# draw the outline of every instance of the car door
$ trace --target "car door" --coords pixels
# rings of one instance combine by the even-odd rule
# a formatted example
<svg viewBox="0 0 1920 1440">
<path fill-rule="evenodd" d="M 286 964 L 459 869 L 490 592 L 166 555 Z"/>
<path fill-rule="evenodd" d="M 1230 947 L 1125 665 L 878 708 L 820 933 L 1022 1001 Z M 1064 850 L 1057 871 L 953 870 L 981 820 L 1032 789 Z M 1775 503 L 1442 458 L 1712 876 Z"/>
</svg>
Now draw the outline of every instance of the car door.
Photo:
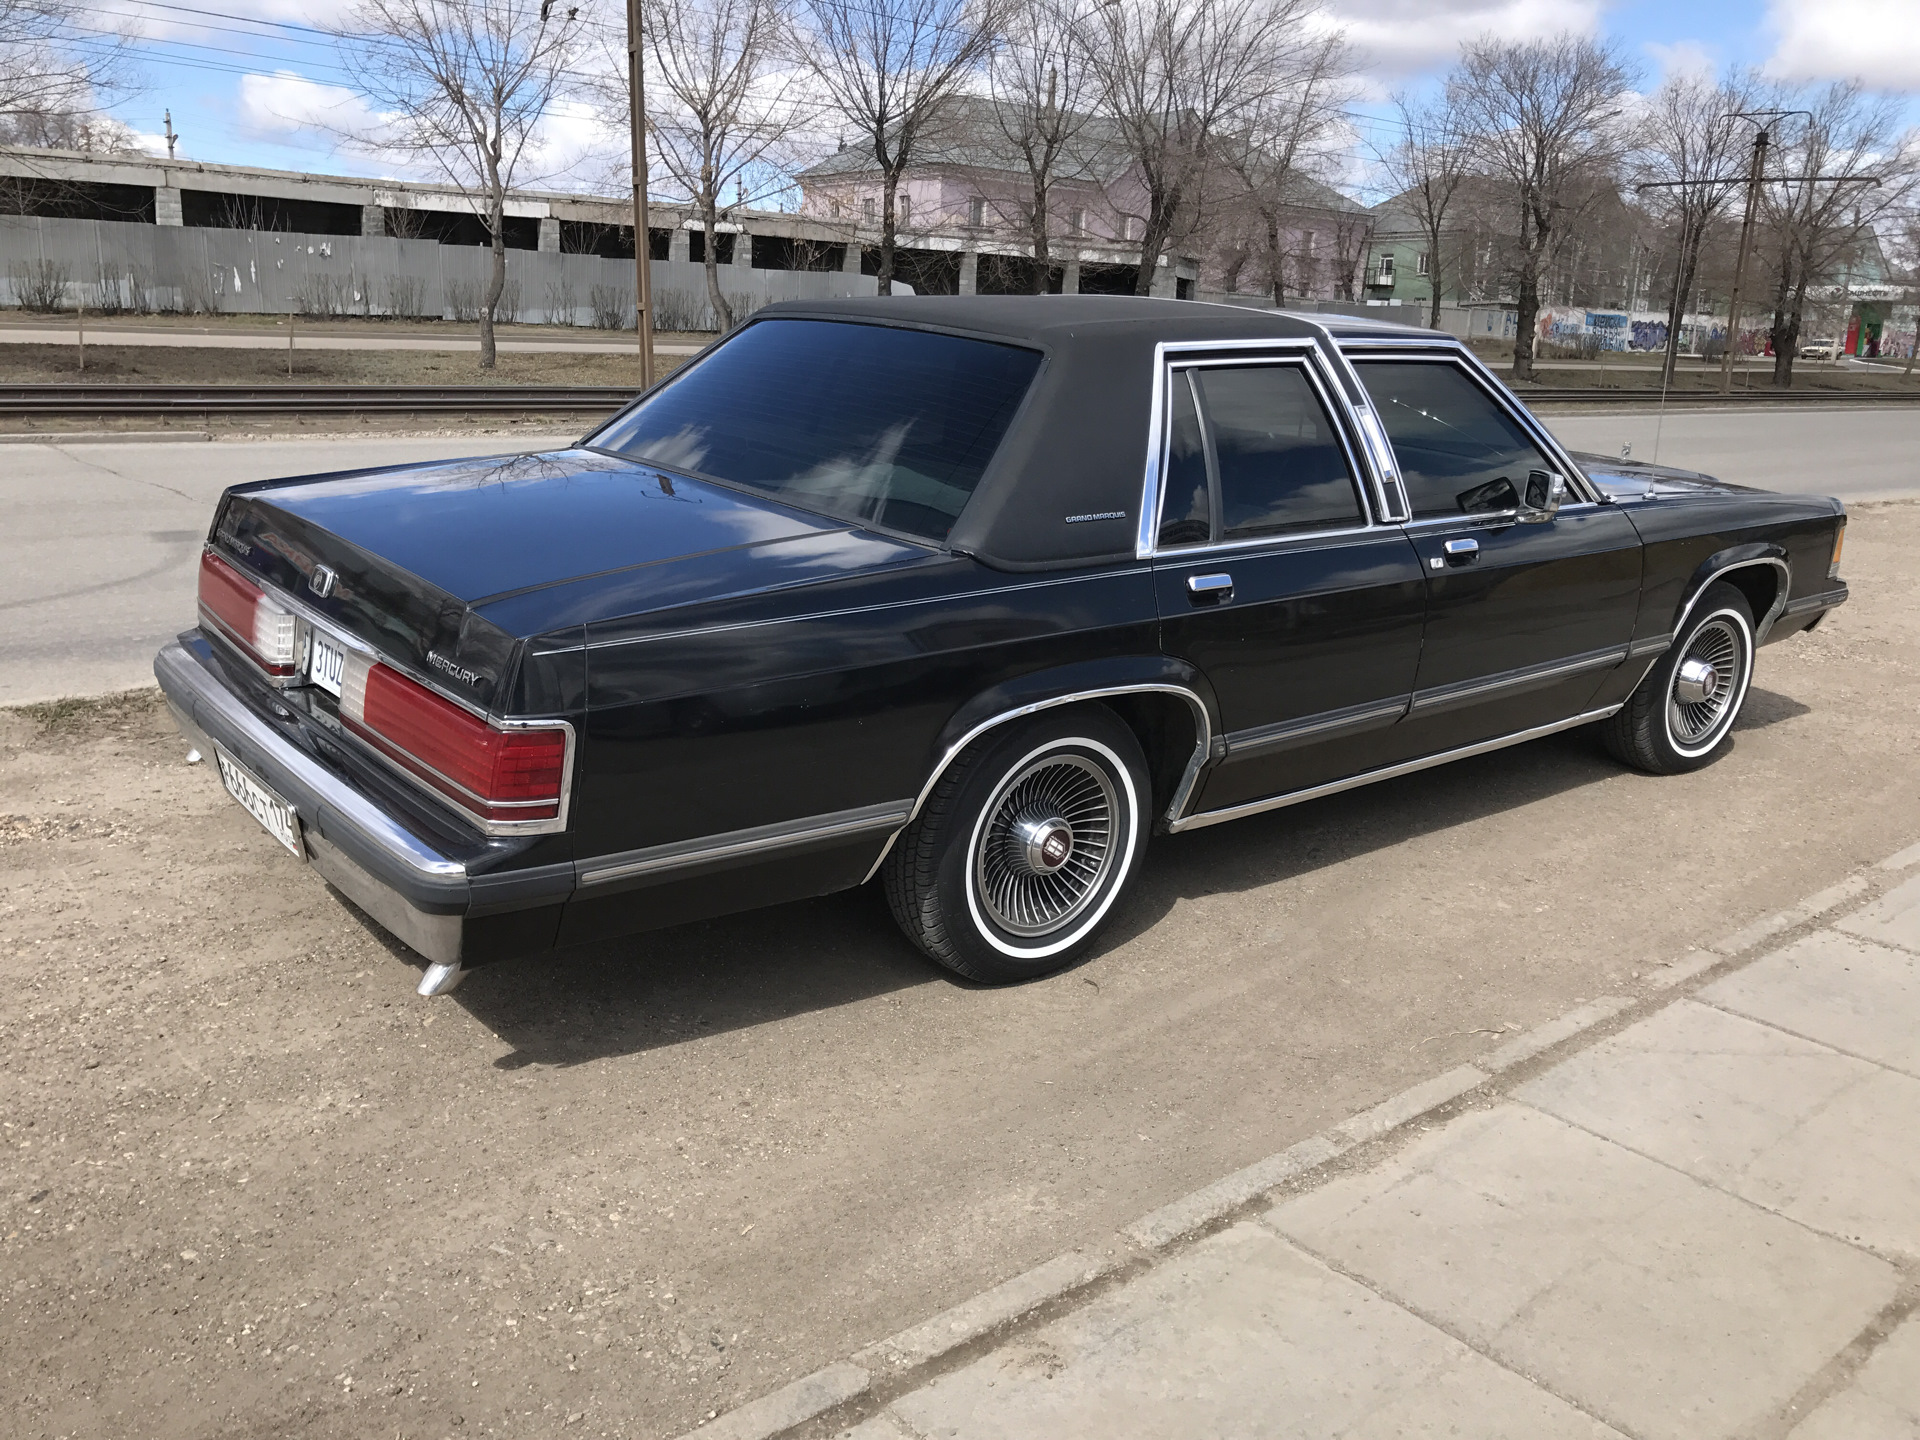
<svg viewBox="0 0 1920 1440">
<path fill-rule="evenodd" d="M 1364 769 L 1375 737 L 1407 713 L 1418 662 L 1426 589 L 1418 557 L 1400 527 L 1372 524 L 1360 486 L 1355 454 L 1315 347 L 1172 358 L 1165 373 L 1164 450 L 1153 570 L 1165 651 L 1193 662 L 1211 682 L 1220 711 L 1223 750 L 1193 807 L 1214 810 Z"/>
<path fill-rule="evenodd" d="M 1402 353 L 1351 358 L 1395 453 L 1412 515 L 1405 530 L 1418 553 L 1427 588 L 1427 620 L 1410 715 L 1395 738 L 1402 756 L 1432 753 L 1557 722 L 1581 714 L 1608 672 L 1625 660 L 1638 606 L 1642 574 L 1642 543 L 1625 513 L 1595 500 L 1515 410 L 1459 357 Z M 1564 503 L 1552 504 L 1556 481 L 1569 486 Z"/>
</svg>

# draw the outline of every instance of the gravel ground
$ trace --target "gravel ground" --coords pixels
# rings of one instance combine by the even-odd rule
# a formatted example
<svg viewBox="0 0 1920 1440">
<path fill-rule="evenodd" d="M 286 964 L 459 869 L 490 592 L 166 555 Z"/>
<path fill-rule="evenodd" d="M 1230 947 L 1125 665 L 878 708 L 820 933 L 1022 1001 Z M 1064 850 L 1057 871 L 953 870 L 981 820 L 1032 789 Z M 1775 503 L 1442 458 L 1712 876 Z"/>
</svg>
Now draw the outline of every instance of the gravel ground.
<svg viewBox="0 0 1920 1440">
<path fill-rule="evenodd" d="M 418 964 L 292 863 L 183 751 L 150 695 L 0 714 L 0 1389 L 18 1437 L 670 1435 L 1067 1248 L 1104 1246 L 1117 1226 L 1602 992 L 1631 991 L 1639 974 L 1916 839 L 1920 503 L 1856 507 L 1846 557 L 1855 599 L 1814 634 L 1766 649 L 1733 752 L 1697 776 L 1658 780 L 1620 771 L 1578 733 L 1163 843 L 1099 955 L 1071 973 L 1012 990 L 970 989 L 929 968 L 894 932 L 876 895 L 861 891 L 478 974 L 449 1001 L 414 1000 Z"/>
</svg>

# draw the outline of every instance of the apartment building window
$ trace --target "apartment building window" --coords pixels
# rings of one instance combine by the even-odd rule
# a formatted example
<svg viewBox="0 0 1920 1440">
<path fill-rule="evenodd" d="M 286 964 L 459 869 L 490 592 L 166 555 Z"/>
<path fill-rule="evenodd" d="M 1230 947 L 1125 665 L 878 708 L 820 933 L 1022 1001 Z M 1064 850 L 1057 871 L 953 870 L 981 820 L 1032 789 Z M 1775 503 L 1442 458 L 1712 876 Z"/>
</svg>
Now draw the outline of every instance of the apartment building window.
<svg viewBox="0 0 1920 1440">
<path fill-rule="evenodd" d="M 877 201 L 870 197 L 862 200 L 862 217 L 865 222 L 871 224 L 876 222 L 877 216 Z"/>
<path fill-rule="evenodd" d="M 1417 260 L 1417 268 L 1416 272 L 1418 276 L 1425 277 L 1430 275 L 1429 252 L 1423 251 L 1418 253 Z"/>
<path fill-rule="evenodd" d="M 1068 221 L 1069 233 L 1074 236 L 1083 236 L 1086 232 L 1086 210 L 1082 208 L 1074 208 L 1069 213 Z"/>
<path fill-rule="evenodd" d="M 969 200 L 968 219 L 969 226 L 980 227 L 985 224 L 986 203 L 983 196 L 974 196 Z"/>
<path fill-rule="evenodd" d="M 912 205 L 911 195 L 903 193 L 897 196 L 896 205 L 897 223 L 899 227 L 903 228 L 911 225 Z"/>
<path fill-rule="evenodd" d="M 1395 261 L 1391 254 L 1381 256 L 1378 263 L 1375 284 L 1381 287 L 1392 287 L 1395 283 Z"/>
</svg>

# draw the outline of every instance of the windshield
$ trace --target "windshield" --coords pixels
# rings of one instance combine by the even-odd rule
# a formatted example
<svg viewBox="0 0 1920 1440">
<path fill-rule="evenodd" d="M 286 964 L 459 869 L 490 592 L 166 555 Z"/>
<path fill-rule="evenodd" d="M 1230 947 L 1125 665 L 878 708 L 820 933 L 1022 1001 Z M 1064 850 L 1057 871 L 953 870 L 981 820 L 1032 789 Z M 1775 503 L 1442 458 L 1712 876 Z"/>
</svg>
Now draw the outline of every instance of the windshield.
<svg viewBox="0 0 1920 1440">
<path fill-rule="evenodd" d="M 670 469 L 766 493 L 799 508 L 943 542 L 981 478 L 1041 361 L 1038 352 L 980 340 L 875 325 L 796 319 L 755 322 L 637 408 L 611 421 L 587 443 Z"/>
</svg>

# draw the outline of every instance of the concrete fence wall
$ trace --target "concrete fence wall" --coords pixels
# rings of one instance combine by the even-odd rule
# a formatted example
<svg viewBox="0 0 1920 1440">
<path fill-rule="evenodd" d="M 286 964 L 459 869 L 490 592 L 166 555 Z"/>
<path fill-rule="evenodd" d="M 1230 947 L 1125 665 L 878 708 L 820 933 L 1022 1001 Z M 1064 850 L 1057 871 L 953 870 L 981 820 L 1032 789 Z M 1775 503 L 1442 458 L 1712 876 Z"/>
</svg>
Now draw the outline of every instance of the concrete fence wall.
<svg viewBox="0 0 1920 1440">
<path fill-rule="evenodd" d="M 406 316 L 456 320 L 474 319 L 492 258 L 489 250 L 426 240 L 162 226 L 107 221 L 0 216 L 0 306 L 71 309 L 84 305 L 89 312 Z M 546 251 L 509 250 L 499 319 L 534 323 L 631 329 L 633 324 L 633 262 Z M 769 271 L 743 264 L 720 266 L 720 280 L 738 318 L 773 301 L 876 294 L 876 279 L 843 271 Z M 657 329 L 715 330 L 703 266 L 684 260 L 651 261 Z"/>
</svg>

